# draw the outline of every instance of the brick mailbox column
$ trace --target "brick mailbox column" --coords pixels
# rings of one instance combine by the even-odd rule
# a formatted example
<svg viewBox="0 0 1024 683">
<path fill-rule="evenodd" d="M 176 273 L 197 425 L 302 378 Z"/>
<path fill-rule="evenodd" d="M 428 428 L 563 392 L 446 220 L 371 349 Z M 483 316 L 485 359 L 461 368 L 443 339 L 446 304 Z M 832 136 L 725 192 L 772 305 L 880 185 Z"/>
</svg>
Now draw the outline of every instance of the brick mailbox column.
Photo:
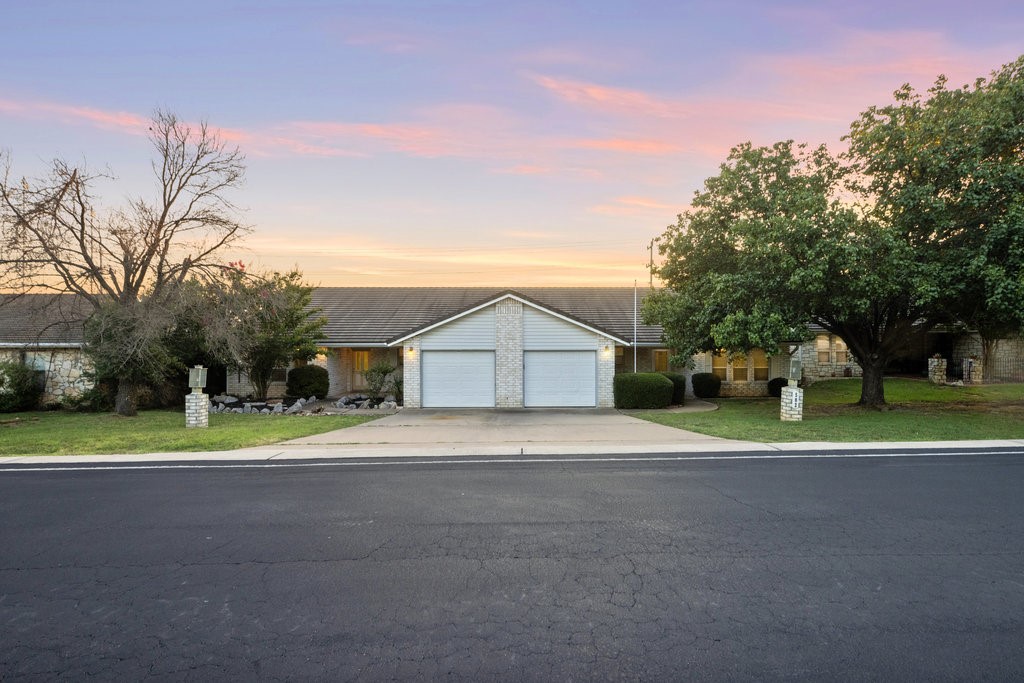
<svg viewBox="0 0 1024 683">
<path fill-rule="evenodd" d="M 797 387 L 795 381 L 790 380 L 790 384 L 782 388 L 781 393 L 780 416 L 780 421 L 802 421 L 803 403 L 803 389 Z"/>
<path fill-rule="evenodd" d="M 209 401 L 208 396 L 199 389 L 194 389 L 193 392 L 186 395 L 186 404 L 185 408 L 186 418 L 186 428 L 204 428 L 208 427 L 209 419 Z"/>
</svg>

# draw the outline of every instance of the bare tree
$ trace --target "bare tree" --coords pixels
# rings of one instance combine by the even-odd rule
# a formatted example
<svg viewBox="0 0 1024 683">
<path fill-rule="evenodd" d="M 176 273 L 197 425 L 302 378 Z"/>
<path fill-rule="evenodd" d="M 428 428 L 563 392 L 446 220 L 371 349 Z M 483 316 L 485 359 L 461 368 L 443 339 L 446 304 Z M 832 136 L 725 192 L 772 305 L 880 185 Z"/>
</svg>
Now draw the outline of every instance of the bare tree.
<svg viewBox="0 0 1024 683">
<path fill-rule="evenodd" d="M 169 112 L 157 111 L 148 132 L 156 153 L 152 166 L 157 183 L 157 195 L 151 199 L 130 198 L 124 206 L 107 210 L 99 206 L 90 190 L 101 177 L 57 158 L 46 177 L 32 181 L 11 178 L 9 158 L 0 158 L 0 288 L 13 292 L 42 291 L 77 294 L 90 304 L 94 324 L 87 326 L 87 334 L 101 334 L 100 343 L 86 345 L 97 364 L 118 379 L 117 412 L 126 416 L 136 413 L 136 389 L 154 370 L 153 358 L 161 357 L 154 329 L 168 320 L 167 312 L 185 280 L 213 278 L 220 274 L 219 252 L 248 233 L 249 229 L 236 218 L 238 211 L 226 194 L 243 183 L 244 157 L 237 148 L 228 147 L 205 122 L 193 128 Z M 115 344 L 110 335 L 122 335 Z"/>
</svg>

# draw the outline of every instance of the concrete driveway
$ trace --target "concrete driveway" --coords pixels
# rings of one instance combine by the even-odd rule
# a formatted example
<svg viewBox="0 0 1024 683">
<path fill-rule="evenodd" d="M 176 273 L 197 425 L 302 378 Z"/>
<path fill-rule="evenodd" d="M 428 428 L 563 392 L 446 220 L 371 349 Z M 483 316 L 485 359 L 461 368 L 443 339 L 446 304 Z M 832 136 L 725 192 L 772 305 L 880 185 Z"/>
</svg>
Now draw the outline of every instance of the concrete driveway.
<svg viewBox="0 0 1024 683">
<path fill-rule="evenodd" d="M 699 445 L 702 450 L 733 450 L 741 442 L 717 438 L 655 424 L 608 409 L 419 409 L 402 411 L 362 425 L 285 442 L 282 446 L 310 446 L 353 447 L 365 454 L 369 448 L 393 451 L 395 455 L 415 452 L 419 454 L 534 454 L 672 452 L 685 444 L 690 451 Z"/>
</svg>

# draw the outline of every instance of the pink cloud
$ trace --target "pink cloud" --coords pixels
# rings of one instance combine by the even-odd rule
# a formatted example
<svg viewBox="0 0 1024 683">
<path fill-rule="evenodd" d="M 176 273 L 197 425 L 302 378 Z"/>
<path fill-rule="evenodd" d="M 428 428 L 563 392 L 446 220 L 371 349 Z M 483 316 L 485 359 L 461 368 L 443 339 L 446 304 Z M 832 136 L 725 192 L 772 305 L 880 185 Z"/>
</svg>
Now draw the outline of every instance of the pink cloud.
<svg viewBox="0 0 1024 683">
<path fill-rule="evenodd" d="M 608 215 L 626 216 L 648 214 L 669 215 L 673 216 L 685 211 L 688 207 L 681 203 L 671 203 L 640 196 L 624 196 L 613 199 L 610 203 L 597 205 L 590 208 L 590 212 Z"/>
<path fill-rule="evenodd" d="M 147 134 L 150 118 L 131 113 L 114 111 L 106 111 L 89 107 L 68 105 L 53 102 L 0 100 L 0 112 L 21 117 L 43 117 L 52 118 L 68 123 L 84 122 L 104 129 L 121 131 L 129 134 L 140 135 Z"/>
<path fill-rule="evenodd" d="M 609 151 L 621 153 L 644 155 L 662 155 L 680 153 L 684 148 L 679 144 L 664 140 L 606 139 L 584 139 L 570 141 L 570 146 L 586 149 Z"/>
<path fill-rule="evenodd" d="M 650 117 L 672 118 L 692 113 L 691 105 L 640 91 L 578 81 L 558 79 L 546 76 L 536 76 L 533 80 L 539 85 L 566 102 L 611 114 L 639 114 Z"/>
</svg>

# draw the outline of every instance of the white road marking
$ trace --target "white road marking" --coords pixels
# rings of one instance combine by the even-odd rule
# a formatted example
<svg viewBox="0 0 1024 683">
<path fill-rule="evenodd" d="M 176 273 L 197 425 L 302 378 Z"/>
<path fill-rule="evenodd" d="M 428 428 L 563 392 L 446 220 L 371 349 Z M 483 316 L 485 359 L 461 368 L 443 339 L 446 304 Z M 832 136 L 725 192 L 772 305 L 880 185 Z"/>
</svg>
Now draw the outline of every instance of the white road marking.
<svg viewBox="0 0 1024 683">
<path fill-rule="evenodd" d="M 717 455 L 642 456 L 633 457 L 611 456 L 576 457 L 570 456 L 556 457 L 490 458 L 435 459 L 430 457 L 414 460 L 341 460 L 325 462 L 309 462 L 277 460 L 273 462 L 247 463 L 176 463 L 86 466 L 82 465 L 54 465 L 35 467 L 0 467 L 0 472 L 28 472 L 189 469 L 250 469 L 346 467 L 447 465 L 476 464 L 486 465 L 497 464 L 662 462 L 819 459 L 830 460 L 879 458 L 913 458 L 957 456 L 1004 455 L 1024 455 L 1024 450 L 970 451 L 879 453 L 833 453 L 811 454 L 806 453 Z"/>
</svg>

